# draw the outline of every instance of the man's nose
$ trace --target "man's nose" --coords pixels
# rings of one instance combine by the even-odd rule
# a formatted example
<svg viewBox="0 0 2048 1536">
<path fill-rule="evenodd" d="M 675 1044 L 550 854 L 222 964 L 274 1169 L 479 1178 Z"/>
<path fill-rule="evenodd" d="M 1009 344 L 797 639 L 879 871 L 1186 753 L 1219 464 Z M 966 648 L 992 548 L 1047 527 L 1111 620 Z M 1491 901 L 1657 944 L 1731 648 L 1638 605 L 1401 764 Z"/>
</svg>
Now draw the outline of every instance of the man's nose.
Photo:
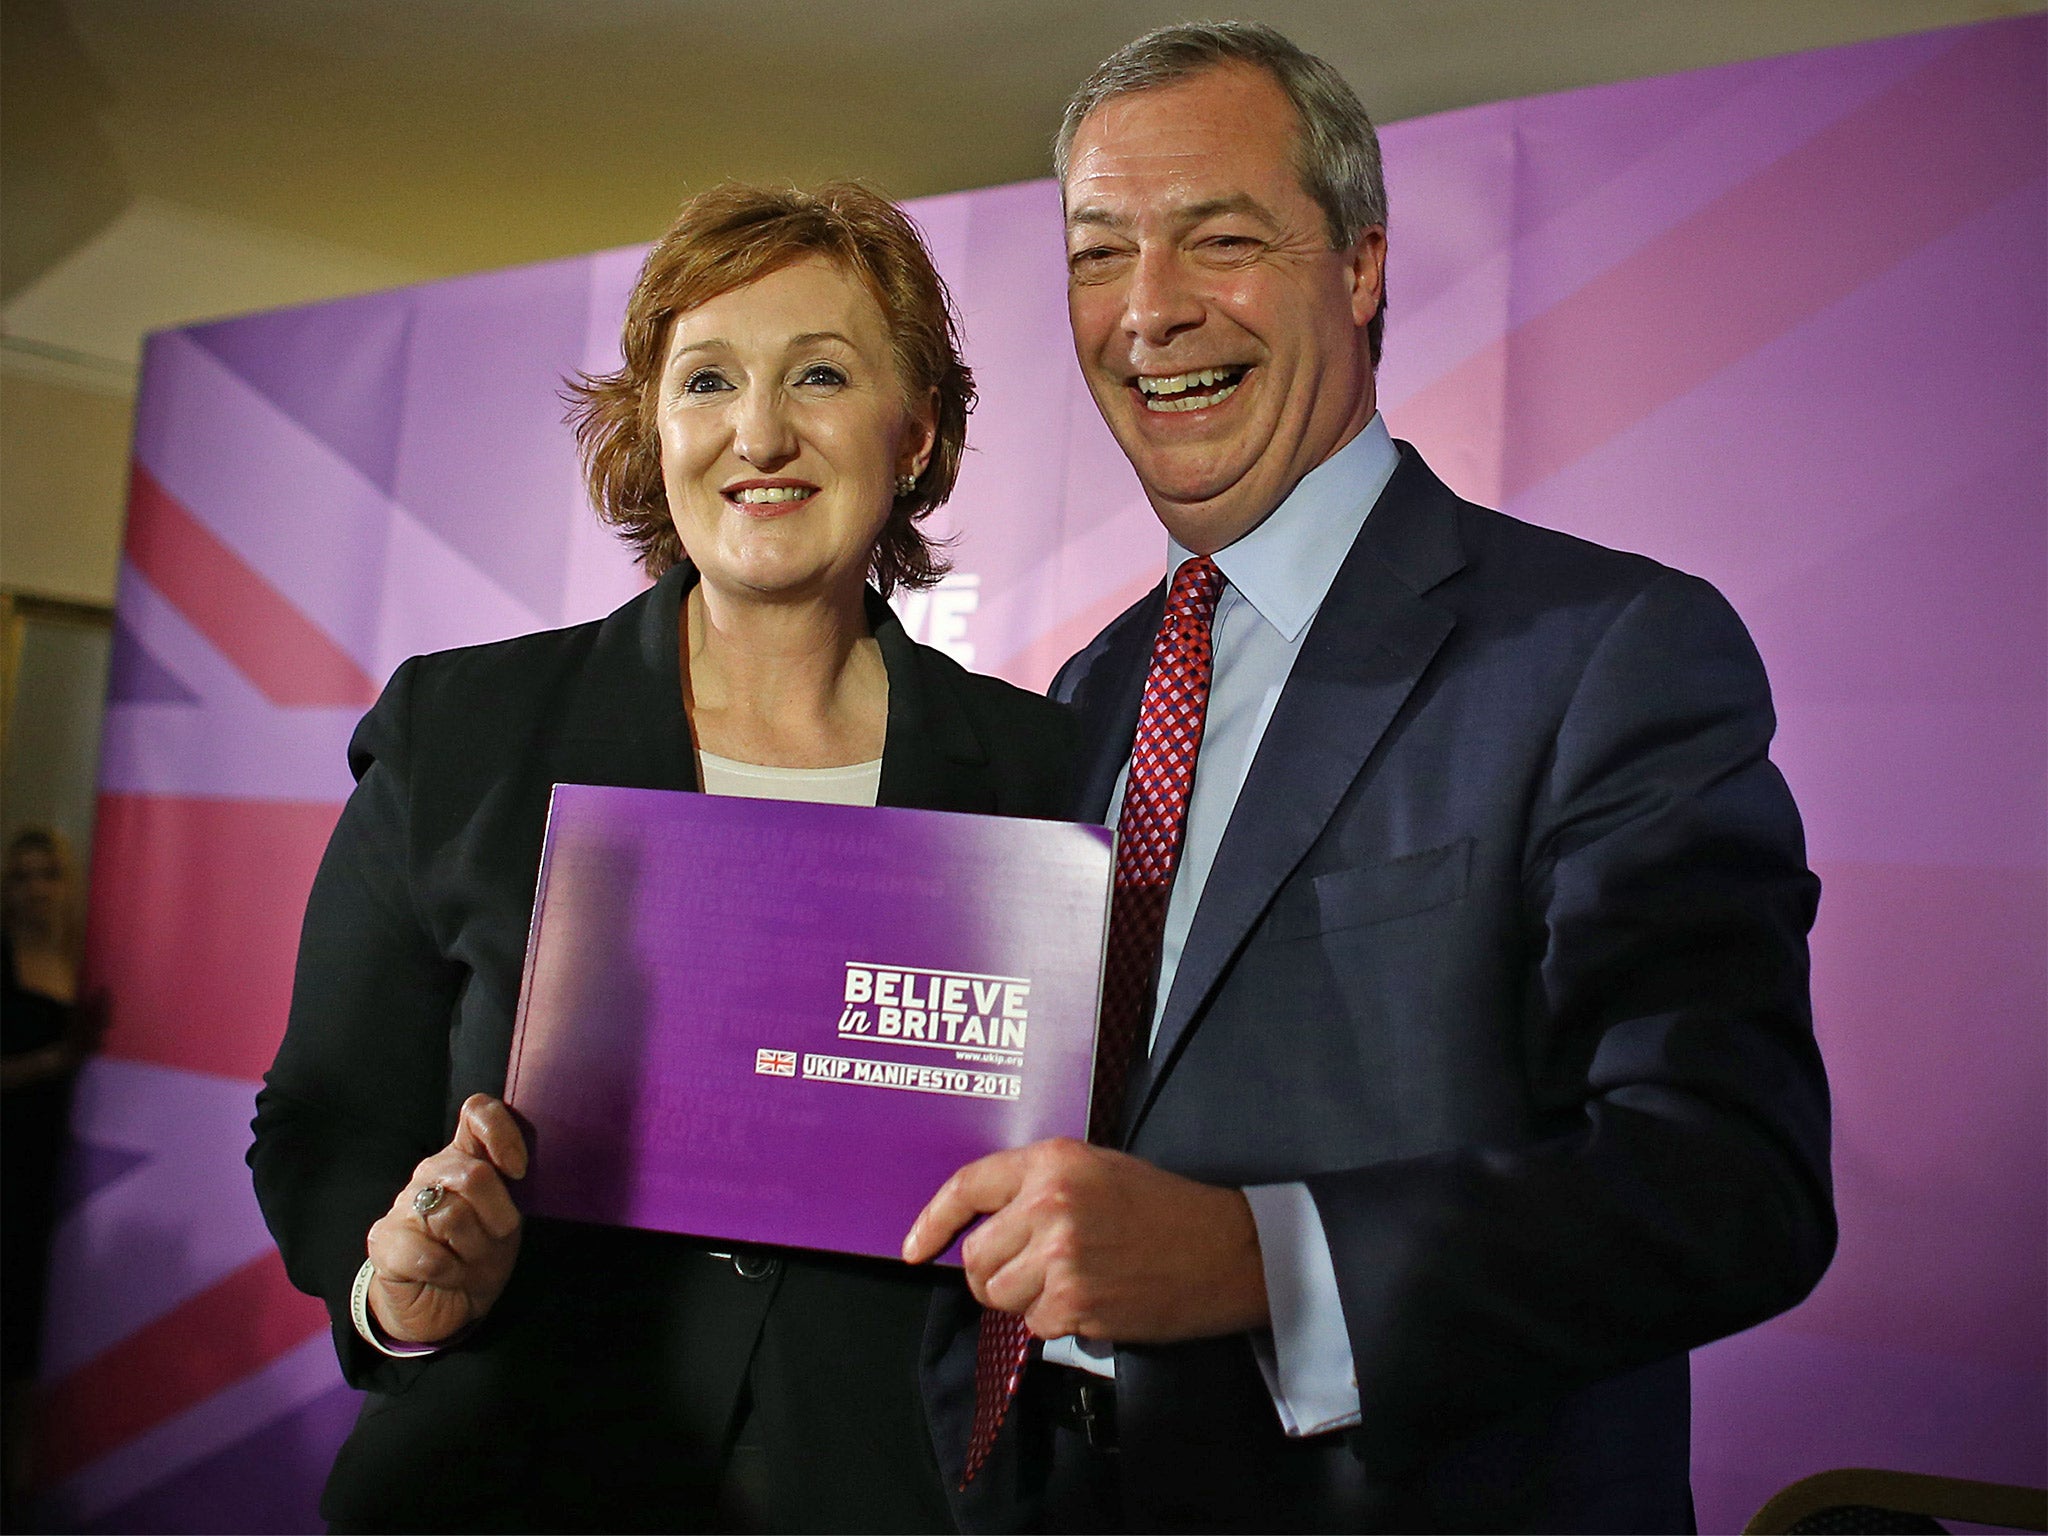
<svg viewBox="0 0 2048 1536">
<path fill-rule="evenodd" d="M 797 455 L 796 436 L 788 415 L 787 403 L 782 390 L 771 385 L 754 385 L 747 388 L 737 404 L 734 422 L 734 451 L 739 458 L 759 470 L 773 471 Z"/>
<path fill-rule="evenodd" d="M 1191 284 L 1175 250 L 1162 245 L 1140 249 L 1125 296 L 1123 326 L 1131 338 L 1150 346 L 1163 346 L 1179 333 L 1200 324 L 1205 311 L 1200 297 Z"/>
</svg>

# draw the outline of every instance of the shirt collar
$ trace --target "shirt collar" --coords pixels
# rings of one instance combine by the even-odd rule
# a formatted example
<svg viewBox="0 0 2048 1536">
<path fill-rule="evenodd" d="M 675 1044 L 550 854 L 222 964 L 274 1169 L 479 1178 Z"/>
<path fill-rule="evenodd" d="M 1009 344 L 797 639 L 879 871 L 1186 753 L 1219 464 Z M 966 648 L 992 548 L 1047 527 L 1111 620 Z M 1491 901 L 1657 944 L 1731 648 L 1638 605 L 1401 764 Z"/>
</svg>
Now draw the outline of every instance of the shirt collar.
<svg viewBox="0 0 2048 1536">
<path fill-rule="evenodd" d="M 1382 416 L 1376 412 L 1355 438 L 1309 473 L 1264 521 L 1213 557 L 1229 583 L 1290 644 L 1297 640 L 1317 611 L 1369 513 L 1398 465 L 1398 454 Z M 1176 570 L 1192 553 L 1169 539 L 1169 570 Z"/>
</svg>

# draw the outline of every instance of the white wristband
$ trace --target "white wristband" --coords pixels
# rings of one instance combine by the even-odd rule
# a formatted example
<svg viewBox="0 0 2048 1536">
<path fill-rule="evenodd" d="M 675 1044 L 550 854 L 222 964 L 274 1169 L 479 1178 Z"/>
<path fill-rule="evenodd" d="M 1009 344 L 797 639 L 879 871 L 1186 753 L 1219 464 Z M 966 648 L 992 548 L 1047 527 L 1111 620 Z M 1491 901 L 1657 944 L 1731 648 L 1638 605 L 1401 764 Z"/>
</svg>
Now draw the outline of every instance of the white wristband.
<svg viewBox="0 0 2048 1536">
<path fill-rule="evenodd" d="M 366 1259 L 357 1273 L 352 1286 L 350 1298 L 350 1314 L 356 1332 L 369 1345 L 387 1356 L 403 1359 L 418 1358 L 439 1353 L 444 1344 L 408 1343 L 387 1340 L 376 1327 L 368 1307 L 369 1286 L 376 1275 L 373 1261 Z"/>
</svg>

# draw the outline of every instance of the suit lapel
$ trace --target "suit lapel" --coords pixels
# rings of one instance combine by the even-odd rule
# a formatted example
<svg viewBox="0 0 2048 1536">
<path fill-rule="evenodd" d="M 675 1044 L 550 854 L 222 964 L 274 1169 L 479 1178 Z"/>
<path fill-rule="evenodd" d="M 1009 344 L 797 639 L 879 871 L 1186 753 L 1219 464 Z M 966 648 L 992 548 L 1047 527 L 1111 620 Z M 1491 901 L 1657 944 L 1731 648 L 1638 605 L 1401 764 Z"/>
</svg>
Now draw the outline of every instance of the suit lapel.
<svg viewBox="0 0 2048 1536">
<path fill-rule="evenodd" d="M 1195 915 L 1154 1046 L 1128 1092 L 1122 1140 L 1127 1145 L 1176 1060 L 1203 1003 L 1281 886 L 1313 845 L 1455 623 L 1450 611 L 1422 600 L 1424 593 L 1464 564 L 1456 534 L 1456 500 L 1404 444 L 1401 463 L 1339 570 L 1298 655 L 1238 799 Z"/>
<path fill-rule="evenodd" d="M 1082 741 L 1096 747 L 1085 767 L 1076 808 L 1077 819 L 1107 822 L 1114 783 L 1131 751 L 1153 644 L 1164 609 L 1169 584 L 1163 580 L 1155 590 L 1123 615 L 1098 641 L 1102 654 L 1086 665 L 1086 681 L 1070 701 L 1078 711 Z"/>
</svg>

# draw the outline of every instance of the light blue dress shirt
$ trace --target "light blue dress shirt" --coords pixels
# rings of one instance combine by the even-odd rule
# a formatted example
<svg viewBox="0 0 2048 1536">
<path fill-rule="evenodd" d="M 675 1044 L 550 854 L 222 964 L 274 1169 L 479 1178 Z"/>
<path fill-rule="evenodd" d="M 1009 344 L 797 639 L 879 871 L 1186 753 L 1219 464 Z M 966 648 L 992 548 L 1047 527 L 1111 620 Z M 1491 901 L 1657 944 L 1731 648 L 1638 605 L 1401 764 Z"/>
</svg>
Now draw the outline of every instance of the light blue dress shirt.
<svg viewBox="0 0 2048 1536">
<path fill-rule="evenodd" d="M 1313 619 L 1368 515 L 1397 466 L 1398 455 L 1382 418 L 1376 414 L 1356 438 L 1308 474 L 1260 525 L 1213 557 L 1228 581 L 1211 623 L 1215 666 L 1177 872 L 1168 905 L 1152 1031 L 1154 1040 L 1205 885 L 1250 768 Z M 1318 1213 L 1304 1184 L 1290 1183 L 1246 1189 L 1258 1231 L 1272 1319 L 1271 1334 L 1254 1336 L 1255 1351 L 1285 1431 L 1296 1436 L 1321 1433 L 1359 1422 L 1359 1398 L 1332 1258 Z M 1070 1337 L 1046 1344 L 1046 1359 L 1113 1376 L 1113 1360 L 1104 1344 Z M 1109 825 L 1119 818 L 1128 763 L 1110 798 Z M 1176 571 L 1191 553 L 1169 540 L 1169 571 Z"/>
</svg>

